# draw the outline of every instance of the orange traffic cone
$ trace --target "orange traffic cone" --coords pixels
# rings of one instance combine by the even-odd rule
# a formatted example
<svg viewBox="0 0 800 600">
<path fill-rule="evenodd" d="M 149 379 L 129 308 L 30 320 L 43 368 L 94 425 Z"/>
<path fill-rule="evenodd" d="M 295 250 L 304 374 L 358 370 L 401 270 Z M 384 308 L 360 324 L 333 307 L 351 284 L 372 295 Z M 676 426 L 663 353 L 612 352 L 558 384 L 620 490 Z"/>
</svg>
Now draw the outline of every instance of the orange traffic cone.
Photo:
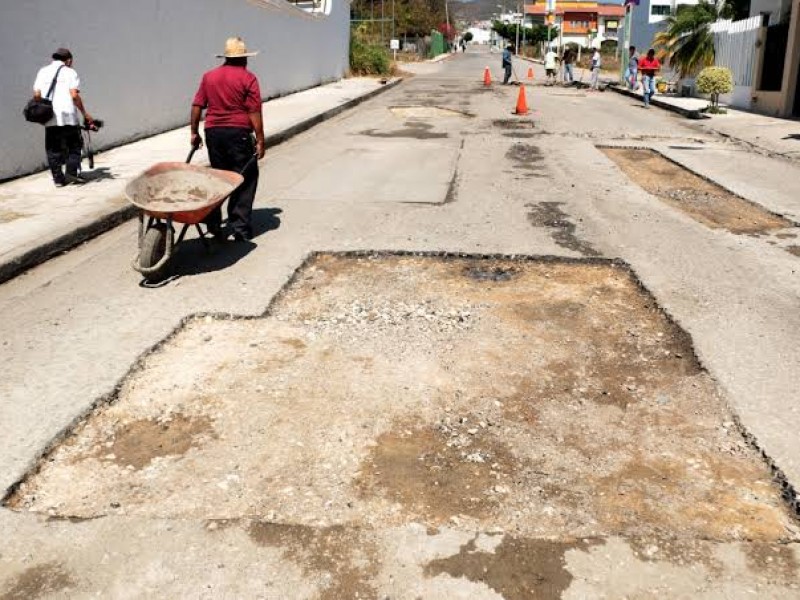
<svg viewBox="0 0 800 600">
<path fill-rule="evenodd" d="M 532 67 L 529 67 L 527 75 L 527 77 L 529 80 L 533 80 L 534 78 L 534 72 Z"/>
<path fill-rule="evenodd" d="M 486 86 L 490 86 L 491 84 L 491 77 L 490 70 L 488 66 L 486 66 L 484 72 L 484 76 L 483 78 L 485 87 Z"/>
<path fill-rule="evenodd" d="M 515 114 L 520 115 L 527 115 L 529 111 L 527 104 L 526 97 L 525 86 L 520 84 L 520 88 L 516 105 Z"/>
</svg>

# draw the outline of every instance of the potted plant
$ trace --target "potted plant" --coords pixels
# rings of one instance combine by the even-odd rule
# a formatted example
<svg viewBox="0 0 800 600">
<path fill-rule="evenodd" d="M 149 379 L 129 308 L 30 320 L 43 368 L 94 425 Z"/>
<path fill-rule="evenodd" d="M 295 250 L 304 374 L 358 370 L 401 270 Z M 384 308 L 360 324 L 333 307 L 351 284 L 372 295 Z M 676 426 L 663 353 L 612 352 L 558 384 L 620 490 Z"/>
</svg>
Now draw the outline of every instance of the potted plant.
<svg viewBox="0 0 800 600">
<path fill-rule="evenodd" d="M 664 78 L 660 77 L 656 79 L 656 88 L 658 92 L 658 93 L 662 94 L 666 92 L 668 86 L 667 82 Z"/>
</svg>

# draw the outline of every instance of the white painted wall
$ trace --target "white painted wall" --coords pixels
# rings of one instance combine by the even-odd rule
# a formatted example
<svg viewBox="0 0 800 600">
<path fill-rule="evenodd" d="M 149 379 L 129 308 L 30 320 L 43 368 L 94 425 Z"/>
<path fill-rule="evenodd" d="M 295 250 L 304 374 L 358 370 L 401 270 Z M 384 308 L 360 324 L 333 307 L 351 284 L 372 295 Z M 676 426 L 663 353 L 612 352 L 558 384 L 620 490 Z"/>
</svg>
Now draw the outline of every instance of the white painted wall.
<svg viewBox="0 0 800 600">
<path fill-rule="evenodd" d="M 221 63 L 213 56 L 221 51 L 227 37 L 240 34 L 251 48 L 262 51 L 249 65 L 259 78 L 265 99 L 341 78 L 348 69 L 349 0 L 328 0 L 328 14 L 309 14 L 281 0 L 0 0 L 0 180 L 44 168 L 44 128 L 24 121 L 21 111 L 30 96 L 37 69 L 50 62 L 50 55 L 59 45 L 71 48 L 82 83 L 82 91 L 89 113 L 106 121 L 106 127 L 92 138 L 100 147 L 114 145 L 187 124 L 191 100 L 203 72 Z"/>
</svg>

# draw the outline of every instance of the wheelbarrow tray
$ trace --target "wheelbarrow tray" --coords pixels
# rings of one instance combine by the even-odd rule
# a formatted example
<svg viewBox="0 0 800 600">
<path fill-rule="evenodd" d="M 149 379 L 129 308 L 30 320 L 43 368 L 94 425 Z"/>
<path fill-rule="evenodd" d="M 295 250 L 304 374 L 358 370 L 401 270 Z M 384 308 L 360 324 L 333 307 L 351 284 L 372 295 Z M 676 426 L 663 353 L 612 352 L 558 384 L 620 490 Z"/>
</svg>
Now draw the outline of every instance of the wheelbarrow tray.
<svg viewBox="0 0 800 600">
<path fill-rule="evenodd" d="M 153 165 L 126 185 L 125 193 L 130 202 L 141 209 L 148 216 L 163 219 L 171 218 L 173 222 L 182 223 L 191 225 L 199 223 L 231 194 L 243 181 L 242 175 L 234 172 L 215 169 L 178 162 L 164 162 Z"/>
</svg>

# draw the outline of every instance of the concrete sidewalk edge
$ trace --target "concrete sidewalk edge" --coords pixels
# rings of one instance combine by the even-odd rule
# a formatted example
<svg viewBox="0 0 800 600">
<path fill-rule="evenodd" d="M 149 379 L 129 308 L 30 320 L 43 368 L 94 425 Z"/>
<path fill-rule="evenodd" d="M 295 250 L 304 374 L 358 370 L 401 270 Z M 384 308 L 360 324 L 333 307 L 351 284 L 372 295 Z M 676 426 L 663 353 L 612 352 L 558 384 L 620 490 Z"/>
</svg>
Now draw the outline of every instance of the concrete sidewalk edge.
<svg viewBox="0 0 800 600">
<path fill-rule="evenodd" d="M 711 117 L 696 109 L 688 109 L 665 102 L 654 96 L 650 100 L 651 105 L 680 114 L 686 118 L 695 120 L 708 119 Z M 641 101 L 642 97 L 634 92 L 618 85 L 610 85 L 606 87 L 622 95 L 630 97 Z"/>
<path fill-rule="evenodd" d="M 98 216 L 93 220 L 77 225 L 74 230 L 42 244 L 18 256 L 12 257 L 0 265 L 0 285 L 43 263 L 57 255 L 67 251 L 108 231 L 135 217 L 138 213 L 135 206 L 131 205 Z M 312 117 L 266 137 L 266 147 L 270 148 L 285 142 L 303 132 L 394 87 L 403 81 L 403 78 L 397 78 L 388 82 L 381 87 L 352 99 Z"/>
</svg>

